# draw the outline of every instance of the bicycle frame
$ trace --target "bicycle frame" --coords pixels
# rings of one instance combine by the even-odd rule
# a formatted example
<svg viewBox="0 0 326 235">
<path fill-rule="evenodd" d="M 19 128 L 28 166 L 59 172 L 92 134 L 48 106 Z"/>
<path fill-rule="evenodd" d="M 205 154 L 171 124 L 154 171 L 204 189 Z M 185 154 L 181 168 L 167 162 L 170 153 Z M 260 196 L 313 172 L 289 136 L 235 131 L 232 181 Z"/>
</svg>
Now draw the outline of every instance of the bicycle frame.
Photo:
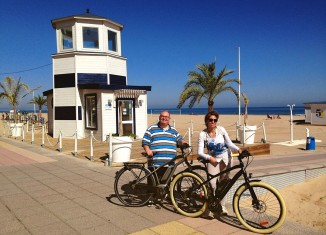
<svg viewBox="0 0 326 235">
<path fill-rule="evenodd" d="M 188 163 L 187 156 L 191 153 L 184 153 L 184 151 L 182 148 L 182 154 L 177 156 L 178 157 L 173 158 L 167 162 L 159 166 L 153 166 L 154 170 L 151 170 L 151 173 L 147 174 L 141 178 L 137 179 L 137 184 L 141 183 L 151 175 L 154 175 L 155 183 L 155 185 L 148 185 L 147 182 L 144 185 L 144 187 L 151 188 L 151 187 L 156 188 L 166 187 L 171 181 L 174 174 L 176 170 L 179 165 L 185 162 L 189 169 L 191 167 L 189 161 Z M 172 169 L 167 178 L 166 182 L 163 184 L 161 179 L 158 176 L 157 171 L 162 168 L 166 166 L 172 164 L 170 163 L 174 163 Z M 142 165 L 142 169 L 144 168 L 148 169 L 150 167 L 149 163 L 147 168 L 146 163 L 134 162 L 124 162 L 124 167 L 131 171 L 135 176 L 137 176 L 131 169 L 133 168 L 130 166 L 138 165 Z M 179 159 L 183 159 L 178 162 L 175 162 Z M 149 161 L 153 158 L 148 158 Z M 143 170 L 139 173 L 141 174 Z"/>
<path fill-rule="evenodd" d="M 196 187 L 196 188 L 200 188 L 203 184 L 204 185 L 210 184 L 210 180 L 211 180 L 220 176 L 220 175 L 225 174 L 234 170 L 239 169 L 240 169 L 230 180 L 222 189 L 220 194 L 214 196 L 214 199 L 218 199 L 219 201 L 224 198 L 229 191 L 236 182 L 242 175 L 243 177 L 245 182 L 244 183 L 249 190 L 254 200 L 253 203 L 259 202 L 258 201 L 257 197 L 253 190 L 250 186 L 250 178 L 249 178 L 245 169 L 244 164 L 240 156 L 238 156 L 239 162 L 239 164 L 222 171 L 216 175 L 212 175 L 208 173 L 207 167 L 205 164 L 205 169 L 207 173 L 208 177 L 208 179 Z"/>
</svg>

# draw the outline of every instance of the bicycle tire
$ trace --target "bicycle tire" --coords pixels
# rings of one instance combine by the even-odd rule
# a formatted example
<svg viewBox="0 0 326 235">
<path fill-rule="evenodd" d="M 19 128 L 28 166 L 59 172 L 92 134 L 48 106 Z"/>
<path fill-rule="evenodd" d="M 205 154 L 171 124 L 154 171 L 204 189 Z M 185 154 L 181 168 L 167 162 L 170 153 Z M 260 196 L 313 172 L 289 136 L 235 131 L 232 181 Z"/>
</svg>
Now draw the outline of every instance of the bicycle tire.
<svg viewBox="0 0 326 235">
<path fill-rule="evenodd" d="M 197 174 L 205 181 L 208 179 L 208 175 L 205 167 L 198 165 L 194 165 L 196 166 L 191 166 L 191 170 L 188 169 L 190 168 L 185 169 L 184 172 L 193 172 Z"/>
<path fill-rule="evenodd" d="M 260 233 L 271 233 L 279 228 L 283 223 L 285 219 L 286 213 L 286 206 L 284 200 L 279 192 L 274 188 L 270 185 L 262 182 L 250 182 L 250 185 L 253 189 L 259 201 L 260 208 L 255 208 L 252 202 L 252 198 L 248 188 L 244 185 L 240 186 L 236 191 L 234 195 L 233 202 L 233 208 L 236 216 L 242 225 L 249 230 L 253 232 Z"/>
<path fill-rule="evenodd" d="M 177 211 L 183 215 L 190 217 L 197 217 L 204 213 L 207 207 L 207 189 L 205 185 L 203 185 L 199 188 L 195 190 L 195 187 L 204 182 L 203 181 L 200 176 L 190 172 L 181 172 L 175 176 L 170 186 L 170 195 L 172 203 L 174 207 Z"/>
<path fill-rule="evenodd" d="M 147 186 L 149 183 L 153 185 L 155 182 L 153 175 L 150 175 L 143 180 L 143 182 L 135 182 L 139 179 L 150 173 L 149 169 L 137 165 L 132 166 L 128 166 L 128 168 L 123 168 L 118 172 L 115 180 L 114 187 L 115 193 L 117 197 L 124 205 L 132 207 L 143 206 L 148 203 L 151 198 L 153 194 L 148 188 Z"/>
</svg>

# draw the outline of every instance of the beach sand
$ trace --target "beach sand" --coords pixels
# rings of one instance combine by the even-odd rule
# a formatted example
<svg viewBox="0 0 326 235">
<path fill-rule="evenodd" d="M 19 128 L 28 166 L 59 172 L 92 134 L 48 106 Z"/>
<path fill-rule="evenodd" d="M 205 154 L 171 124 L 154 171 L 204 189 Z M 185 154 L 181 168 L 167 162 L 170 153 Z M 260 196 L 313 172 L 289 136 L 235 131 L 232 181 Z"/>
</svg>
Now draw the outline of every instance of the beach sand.
<svg viewBox="0 0 326 235">
<path fill-rule="evenodd" d="M 286 203 L 287 209 L 287 214 L 286 218 L 307 226 L 317 228 L 322 230 L 326 232 L 326 175 L 322 175 L 322 176 L 309 180 L 303 183 L 292 185 L 280 190 L 281 193 Z"/>
<path fill-rule="evenodd" d="M 257 130 L 255 138 L 255 144 L 260 144 L 262 138 L 264 138 L 263 127 L 264 122 L 267 143 L 269 143 L 271 155 L 293 153 L 300 153 L 306 150 L 306 132 L 308 127 L 310 136 L 315 137 L 316 151 L 326 152 L 326 126 L 317 126 L 304 123 L 304 116 L 294 116 L 293 135 L 294 143 L 290 145 L 290 119 L 289 115 L 281 115 L 279 119 L 267 119 L 267 115 L 249 115 L 248 121 L 248 125 L 257 125 Z M 325 175 L 318 178 L 296 185 L 291 186 L 281 190 L 286 202 L 288 210 L 287 218 L 308 226 L 317 227 L 326 231 L 326 191 L 325 189 L 326 179 Z M 193 134 L 190 139 L 193 150 L 196 154 L 197 148 L 197 141 L 199 132 L 204 128 L 204 115 L 172 115 L 170 123 L 175 125 L 180 134 L 188 141 L 189 137 L 188 130 L 193 128 Z M 219 120 L 221 126 L 225 127 L 229 134 L 230 138 L 234 141 L 236 140 L 236 123 L 238 119 L 238 115 L 221 115 Z M 95 140 L 93 145 L 94 149 L 94 164 L 104 164 L 105 159 L 108 158 L 108 143 Z M 78 158 L 90 160 L 90 139 L 82 139 L 78 141 Z M 63 139 L 62 152 L 72 157 L 74 152 L 74 139 Z M 132 159 L 141 157 L 143 150 L 141 146 L 141 139 L 136 139 L 132 146 Z M 50 149 L 56 152 L 58 148 L 58 138 L 53 138 L 46 135 L 44 148 Z M 34 144 L 40 146 L 42 142 L 41 131 L 41 127 L 36 125 L 35 130 Z M 148 125 L 155 123 L 158 119 L 158 115 L 148 115 Z M 31 132 L 25 134 L 25 138 L 24 142 L 31 143 Z M 3 135 L 3 125 L 1 124 L 0 134 Z M 240 147 L 243 147 L 240 143 L 235 143 Z M 18 136 L 17 141 L 22 139 Z"/>
</svg>

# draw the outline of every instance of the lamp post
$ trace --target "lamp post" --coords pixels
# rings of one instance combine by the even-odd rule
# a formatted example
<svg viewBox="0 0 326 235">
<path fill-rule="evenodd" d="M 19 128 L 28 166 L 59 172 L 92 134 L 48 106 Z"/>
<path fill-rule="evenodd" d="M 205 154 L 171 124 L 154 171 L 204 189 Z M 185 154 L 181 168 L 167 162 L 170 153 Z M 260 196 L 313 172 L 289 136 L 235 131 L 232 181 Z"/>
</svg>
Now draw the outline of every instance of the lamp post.
<svg viewBox="0 0 326 235">
<path fill-rule="evenodd" d="M 290 143 L 293 143 L 293 113 L 292 115 L 293 107 L 296 105 L 294 104 L 290 105 L 286 105 L 290 108 L 290 124 L 291 138 Z"/>
</svg>

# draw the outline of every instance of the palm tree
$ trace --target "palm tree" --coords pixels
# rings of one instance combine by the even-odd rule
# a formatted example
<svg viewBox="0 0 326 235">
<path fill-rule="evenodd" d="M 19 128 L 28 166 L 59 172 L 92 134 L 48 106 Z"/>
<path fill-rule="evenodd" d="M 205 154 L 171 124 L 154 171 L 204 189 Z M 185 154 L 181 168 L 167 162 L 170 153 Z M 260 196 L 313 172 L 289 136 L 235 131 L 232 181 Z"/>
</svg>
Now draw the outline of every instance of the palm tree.
<svg viewBox="0 0 326 235">
<path fill-rule="evenodd" d="M 38 122 L 40 122 L 40 118 L 42 117 L 42 108 L 43 106 L 47 106 L 47 99 L 43 96 L 37 95 L 39 96 L 32 97 L 34 98 L 29 101 L 29 104 L 36 104 L 38 107 L 39 112 L 38 113 Z"/>
<path fill-rule="evenodd" d="M 2 92 L 0 92 L 0 100 L 5 99 L 6 99 L 8 103 L 12 108 L 14 111 L 14 118 L 15 124 L 17 121 L 17 107 L 18 107 L 21 100 L 32 92 L 39 88 L 40 88 L 40 86 L 31 90 L 30 90 L 28 85 L 23 83 L 19 77 L 18 81 L 17 81 L 11 77 L 7 77 L 4 79 L 4 83 L 0 82 L 0 88 L 2 88 Z"/>
<path fill-rule="evenodd" d="M 246 124 L 246 123 L 248 115 L 248 108 L 249 100 L 247 96 L 244 92 L 241 93 L 243 100 L 245 109 L 244 124 L 245 126 Z"/>
<path fill-rule="evenodd" d="M 228 85 L 233 82 L 239 83 L 238 79 L 223 79 L 227 76 L 233 73 L 233 70 L 227 70 L 225 66 L 218 75 L 215 75 L 215 69 L 216 61 L 210 64 L 201 64 L 196 66 L 199 72 L 195 71 L 190 71 L 188 74 L 188 80 L 179 98 L 179 102 L 177 108 L 181 108 L 186 101 L 190 98 L 189 108 L 192 108 L 196 102 L 199 103 L 202 97 L 207 98 L 208 102 L 208 111 L 213 111 L 214 100 L 217 95 L 223 93 L 221 92 L 229 91 L 235 94 L 238 100 L 239 98 L 239 94 L 232 86 Z"/>
</svg>

